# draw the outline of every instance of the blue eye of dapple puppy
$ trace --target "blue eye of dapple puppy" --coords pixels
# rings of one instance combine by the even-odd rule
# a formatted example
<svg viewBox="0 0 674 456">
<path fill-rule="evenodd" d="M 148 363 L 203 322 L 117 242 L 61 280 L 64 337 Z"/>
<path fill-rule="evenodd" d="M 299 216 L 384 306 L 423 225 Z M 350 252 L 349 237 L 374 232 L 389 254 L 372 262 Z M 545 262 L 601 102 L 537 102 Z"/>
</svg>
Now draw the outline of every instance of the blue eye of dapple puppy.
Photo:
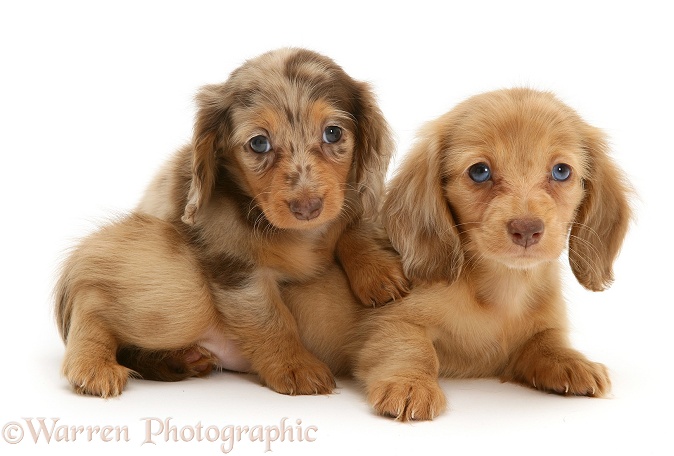
<svg viewBox="0 0 674 456">
<path fill-rule="evenodd" d="M 342 131 L 340 127 L 334 126 L 329 126 L 324 129 L 323 135 L 323 141 L 326 143 L 336 143 L 340 139 L 342 135 Z"/>
<path fill-rule="evenodd" d="M 251 149 L 255 152 L 261 154 L 268 153 L 271 149 L 271 145 L 269 140 L 266 136 L 262 135 L 257 135 L 250 140 L 249 144 Z"/>
</svg>

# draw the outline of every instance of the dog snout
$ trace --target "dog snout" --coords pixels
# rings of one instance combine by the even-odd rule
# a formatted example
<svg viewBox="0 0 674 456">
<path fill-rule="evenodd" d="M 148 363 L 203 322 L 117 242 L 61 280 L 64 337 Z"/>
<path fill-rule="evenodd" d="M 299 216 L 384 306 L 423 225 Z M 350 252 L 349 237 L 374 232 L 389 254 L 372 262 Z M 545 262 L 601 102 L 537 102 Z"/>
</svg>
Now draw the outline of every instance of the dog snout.
<svg viewBox="0 0 674 456">
<path fill-rule="evenodd" d="M 544 224 L 542 220 L 537 218 L 523 218 L 510 220 L 507 224 L 507 229 L 514 244 L 522 246 L 526 248 L 539 242 L 544 232 Z"/>
<path fill-rule="evenodd" d="M 312 220 L 319 216 L 323 208 L 323 199 L 316 197 L 293 200 L 289 203 L 290 210 L 298 220 Z"/>
</svg>

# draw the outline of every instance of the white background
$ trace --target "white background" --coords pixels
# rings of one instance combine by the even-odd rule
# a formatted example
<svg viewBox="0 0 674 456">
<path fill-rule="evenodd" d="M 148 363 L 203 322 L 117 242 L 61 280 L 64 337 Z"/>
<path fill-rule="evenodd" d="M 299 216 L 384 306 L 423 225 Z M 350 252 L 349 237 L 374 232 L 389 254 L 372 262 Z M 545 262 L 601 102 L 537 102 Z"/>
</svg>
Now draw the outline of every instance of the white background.
<svg viewBox="0 0 674 456">
<path fill-rule="evenodd" d="M 178 426 L 278 425 L 283 417 L 318 429 L 315 442 L 273 442 L 273 454 L 337 454 L 346 452 L 484 454 L 673 454 L 670 386 L 672 337 L 671 196 L 673 106 L 672 19 L 663 2 L 451 2 L 388 2 L 375 6 L 364 1 L 260 2 L 249 0 L 237 2 L 37 2 L 0 2 L 0 184 L 1 204 L 0 425 L 8 431 L 15 420 L 25 428 L 24 440 L 12 446 L 0 435 L 0 454 L 118 454 L 161 454 L 197 450 L 202 454 L 220 454 L 219 442 L 165 442 L 162 435 L 145 445 L 144 417 L 169 418 Z M 492 380 L 442 381 L 451 408 L 431 423 L 401 424 L 373 415 L 356 383 L 341 380 L 339 393 L 326 397 L 284 397 L 259 386 L 254 377 L 225 373 L 175 384 L 132 381 L 121 398 L 106 400 L 74 395 L 59 372 L 63 349 L 53 321 L 51 291 L 59 263 L 70 245 L 108 218 L 133 207 L 158 166 L 191 136 L 194 93 L 201 84 L 219 82 L 246 59 L 280 46 L 304 46 L 333 57 L 354 78 L 371 81 L 398 140 L 398 160 L 410 146 L 416 128 L 472 94 L 515 85 L 554 91 L 591 123 L 607 131 L 615 158 L 627 173 L 639 196 L 633 201 L 638 214 L 616 266 L 616 284 L 604 294 L 584 291 L 569 274 L 565 282 L 575 346 L 611 369 L 614 390 L 608 399 L 563 398 Z M 25 418 L 57 418 L 66 426 L 127 426 L 130 442 L 33 442 Z M 236 442 L 232 454 L 264 454 L 264 443 Z"/>
</svg>

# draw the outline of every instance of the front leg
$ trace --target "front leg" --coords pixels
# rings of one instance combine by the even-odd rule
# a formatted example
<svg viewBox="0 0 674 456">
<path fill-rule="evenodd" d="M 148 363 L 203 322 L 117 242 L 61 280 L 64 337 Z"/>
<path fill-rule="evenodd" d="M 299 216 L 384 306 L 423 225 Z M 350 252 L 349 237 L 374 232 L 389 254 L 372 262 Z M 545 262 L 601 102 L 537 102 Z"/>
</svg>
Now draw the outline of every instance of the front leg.
<svg viewBox="0 0 674 456">
<path fill-rule="evenodd" d="M 250 361 L 252 370 L 258 374 L 264 384 L 279 393 L 293 395 L 316 394 L 330 394 L 336 386 L 333 376 L 328 367 L 307 350 L 301 343 L 296 323 L 289 310 L 282 301 L 276 281 L 254 271 L 251 278 L 239 287 L 224 289 L 216 287 L 214 295 L 217 309 L 222 317 L 223 329 L 225 334 L 236 342 L 244 357 Z"/>
<path fill-rule="evenodd" d="M 446 399 L 438 383 L 439 361 L 432 342 L 425 333 L 425 329 L 420 326 L 390 318 L 382 318 L 375 326 L 365 329 L 369 336 L 356 357 L 354 376 L 365 384 L 368 400 L 378 414 L 391 417 L 401 421 L 418 420 L 432 420 L 446 408 Z"/>
<path fill-rule="evenodd" d="M 547 329 L 536 334 L 511 356 L 510 362 L 501 378 L 505 381 L 517 382 L 537 389 L 564 395 L 573 395 L 599 397 L 604 396 L 610 389 L 610 381 L 606 367 L 602 364 L 589 361 L 585 356 L 568 346 L 565 335 L 562 331 L 554 329 Z"/>
<path fill-rule="evenodd" d="M 393 250 L 382 228 L 376 226 L 372 223 L 362 221 L 347 228 L 337 242 L 337 256 L 348 278 L 352 290 L 360 302 L 368 306 L 378 306 L 393 300 L 398 300 L 409 293 L 409 283 L 404 274 L 399 256 Z"/>
</svg>

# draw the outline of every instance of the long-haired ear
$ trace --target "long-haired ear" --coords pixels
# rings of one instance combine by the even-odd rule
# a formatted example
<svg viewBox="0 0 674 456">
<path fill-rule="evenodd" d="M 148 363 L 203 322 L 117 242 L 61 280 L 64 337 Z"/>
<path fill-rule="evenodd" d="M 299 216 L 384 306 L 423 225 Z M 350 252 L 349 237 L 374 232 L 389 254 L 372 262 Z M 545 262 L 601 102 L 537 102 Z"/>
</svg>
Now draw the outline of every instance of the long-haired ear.
<svg viewBox="0 0 674 456">
<path fill-rule="evenodd" d="M 439 137 L 440 125 L 431 124 L 405 159 L 395 176 L 389 184 L 383 211 L 383 220 L 394 247 L 401 255 L 404 270 L 408 278 L 416 282 L 453 281 L 458 277 L 463 265 L 463 252 L 458 231 L 448 203 L 444 195 L 442 166 L 443 146 Z"/>
<path fill-rule="evenodd" d="M 379 216 L 384 193 L 386 173 L 393 151 L 394 146 L 389 126 L 377 104 L 373 92 L 367 83 L 357 82 L 356 86 L 355 101 L 356 107 L 354 115 L 356 122 L 356 144 L 355 148 L 356 184 L 363 210 L 363 216 L 367 218 L 375 218 Z"/>
<path fill-rule="evenodd" d="M 584 147 L 589 157 L 589 176 L 583 182 L 585 189 L 585 196 L 578 210 L 571 231 L 569 241 L 569 259 L 572 270 L 579 282 L 586 288 L 593 291 L 601 291 L 609 287 L 613 280 L 613 262 L 618 254 L 630 222 L 632 214 L 628 200 L 629 187 L 621 172 L 609 157 L 605 138 L 601 131 L 585 124 Z"/>
<path fill-rule="evenodd" d="M 182 221 L 189 225 L 193 225 L 197 211 L 206 204 L 214 187 L 217 171 L 216 151 L 218 142 L 226 122 L 226 117 L 230 104 L 230 98 L 226 84 L 208 85 L 201 88 L 196 97 L 197 109 L 192 144 L 192 175 Z"/>
</svg>

